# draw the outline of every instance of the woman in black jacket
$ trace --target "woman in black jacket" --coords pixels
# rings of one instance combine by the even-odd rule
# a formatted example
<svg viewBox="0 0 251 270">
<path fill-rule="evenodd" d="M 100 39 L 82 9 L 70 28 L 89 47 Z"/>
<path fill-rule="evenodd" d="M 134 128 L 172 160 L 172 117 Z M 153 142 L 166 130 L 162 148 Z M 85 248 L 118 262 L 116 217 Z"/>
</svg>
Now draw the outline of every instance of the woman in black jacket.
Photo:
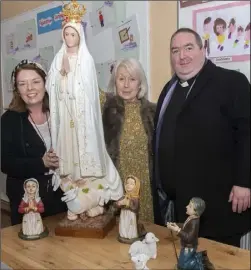
<svg viewBox="0 0 251 270">
<path fill-rule="evenodd" d="M 45 89 L 45 82 L 46 74 L 42 67 L 38 64 L 27 60 L 24 60 L 15 67 L 12 74 L 13 92 L 13 97 L 8 109 L 1 117 L 1 169 L 3 173 L 7 174 L 6 187 L 7 195 L 10 201 L 11 215 L 11 221 L 12 225 L 21 223 L 22 217 L 18 212 L 18 206 L 24 193 L 23 184 L 26 178 L 36 178 L 39 183 L 39 188 L 40 196 L 44 204 L 45 208 L 44 216 L 53 215 L 67 210 L 66 205 L 61 200 L 62 193 L 59 188 L 55 193 L 52 186 L 52 175 L 49 169 L 54 169 L 58 167 L 58 158 L 51 147 L 51 137 L 49 119 L 50 119 L 48 101 L 48 94 Z"/>
</svg>

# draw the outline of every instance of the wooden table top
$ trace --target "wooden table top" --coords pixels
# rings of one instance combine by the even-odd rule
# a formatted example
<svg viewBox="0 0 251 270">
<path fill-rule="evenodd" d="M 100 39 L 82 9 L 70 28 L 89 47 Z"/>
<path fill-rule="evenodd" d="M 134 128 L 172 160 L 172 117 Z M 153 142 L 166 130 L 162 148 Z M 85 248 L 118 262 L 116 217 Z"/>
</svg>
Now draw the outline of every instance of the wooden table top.
<svg viewBox="0 0 251 270">
<path fill-rule="evenodd" d="M 61 237 L 54 235 L 54 229 L 61 215 L 55 216 L 44 219 L 44 223 L 48 226 L 50 233 L 46 238 L 34 241 L 27 241 L 21 240 L 18 236 L 20 225 L 4 228 L 1 232 L 1 261 L 14 269 L 133 269 L 133 265 L 128 254 L 129 245 L 121 243 L 117 241 L 118 229 L 116 226 L 104 239 L 96 239 Z M 207 250 L 210 261 L 213 263 L 216 269 L 239 269 L 246 270 L 250 269 L 250 251 L 244 250 L 205 239 L 201 238 L 199 241 L 199 250 Z M 170 233 L 166 228 L 151 224 L 145 222 L 146 231 L 151 231 L 159 238 L 157 259 L 152 259 L 148 261 L 147 266 L 151 269 L 173 269 L 174 265 L 177 264 Z M 179 238 L 174 242 L 179 253 Z"/>
</svg>

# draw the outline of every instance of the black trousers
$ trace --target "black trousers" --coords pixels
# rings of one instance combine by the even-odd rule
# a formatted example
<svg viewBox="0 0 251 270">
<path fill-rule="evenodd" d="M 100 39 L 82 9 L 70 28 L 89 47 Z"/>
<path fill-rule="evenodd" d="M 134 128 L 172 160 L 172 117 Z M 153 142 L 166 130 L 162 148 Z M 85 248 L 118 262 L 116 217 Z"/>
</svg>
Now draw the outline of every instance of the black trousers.
<svg viewBox="0 0 251 270">
<path fill-rule="evenodd" d="M 57 191 L 53 191 L 52 183 L 50 175 L 44 175 L 36 178 L 39 183 L 39 194 L 44 205 L 45 212 L 40 215 L 43 217 L 50 216 L 67 211 L 67 207 L 65 203 L 60 200 L 63 195 L 63 193 L 59 187 Z M 6 192 L 10 202 L 11 218 L 11 224 L 14 225 L 22 223 L 22 217 L 23 215 L 18 212 L 19 203 L 20 204 L 24 194 L 24 186 L 23 186 L 25 179 L 20 179 L 9 177 L 7 177 L 6 186 Z"/>
</svg>

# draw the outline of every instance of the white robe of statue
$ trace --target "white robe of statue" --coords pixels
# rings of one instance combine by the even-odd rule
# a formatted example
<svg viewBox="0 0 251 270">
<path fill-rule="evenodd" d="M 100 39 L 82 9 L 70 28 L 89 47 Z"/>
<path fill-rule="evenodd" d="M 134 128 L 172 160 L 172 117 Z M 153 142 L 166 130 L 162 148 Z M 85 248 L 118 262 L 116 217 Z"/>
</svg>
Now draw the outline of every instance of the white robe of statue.
<svg viewBox="0 0 251 270">
<path fill-rule="evenodd" d="M 123 186 L 119 175 L 113 163 L 106 150 L 103 131 L 102 118 L 99 97 L 99 92 L 94 61 L 87 48 L 83 29 L 81 23 L 75 23 L 69 22 L 62 29 L 63 44 L 53 61 L 48 76 L 46 86 L 50 99 L 50 112 L 51 124 L 52 146 L 59 158 L 60 168 L 54 172 L 53 181 L 55 191 L 61 185 L 63 191 L 69 190 L 69 187 L 62 184 L 65 178 L 72 179 L 73 184 L 76 181 L 84 183 L 86 188 L 96 188 L 97 185 L 104 187 L 107 191 L 105 201 L 114 200 L 118 200 L 123 194 Z M 67 27 L 71 27 L 76 30 L 80 38 L 78 54 L 69 56 L 67 53 L 67 46 L 64 37 L 64 31 Z M 69 72 L 64 77 L 61 73 L 62 65 L 68 57 Z"/>
</svg>

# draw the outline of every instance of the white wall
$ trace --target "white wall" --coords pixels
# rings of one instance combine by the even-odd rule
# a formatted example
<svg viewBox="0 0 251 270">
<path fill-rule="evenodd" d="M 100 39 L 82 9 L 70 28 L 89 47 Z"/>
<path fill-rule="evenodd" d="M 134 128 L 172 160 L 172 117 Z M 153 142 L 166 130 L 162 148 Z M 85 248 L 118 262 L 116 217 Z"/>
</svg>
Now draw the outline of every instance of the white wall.
<svg viewBox="0 0 251 270">
<path fill-rule="evenodd" d="M 185 8 L 180 8 L 180 4 L 179 6 L 178 19 L 178 27 L 186 27 L 193 28 L 193 10 L 196 10 L 211 7 L 218 6 L 229 3 L 237 2 L 239 1 L 214 1 L 206 3 L 205 3 L 187 7 Z M 241 72 L 244 73 L 249 80 L 250 82 L 250 61 L 241 62 L 237 62 L 221 63 L 217 63 L 217 65 L 230 69 L 240 69 Z"/>
</svg>

